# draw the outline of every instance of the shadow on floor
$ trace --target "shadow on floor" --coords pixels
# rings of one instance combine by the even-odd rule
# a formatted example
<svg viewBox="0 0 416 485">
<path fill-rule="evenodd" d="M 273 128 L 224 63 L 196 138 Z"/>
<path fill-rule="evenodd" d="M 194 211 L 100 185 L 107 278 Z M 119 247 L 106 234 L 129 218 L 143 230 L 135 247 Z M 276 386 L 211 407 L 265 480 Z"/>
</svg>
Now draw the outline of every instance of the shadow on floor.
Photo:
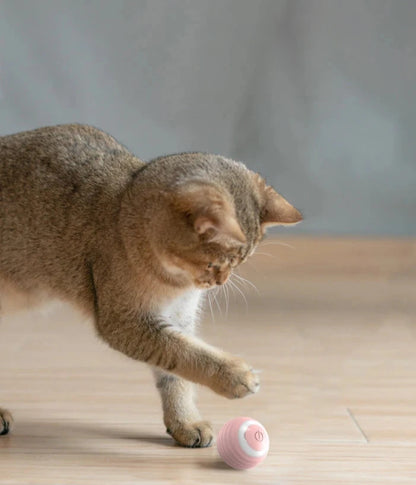
<svg viewBox="0 0 416 485">
<path fill-rule="evenodd" d="M 95 443 L 101 444 L 105 442 L 110 446 L 109 440 L 115 443 L 109 447 L 113 448 L 119 445 L 125 449 L 130 447 L 125 441 L 134 441 L 146 444 L 156 445 L 160 447 L 174 448 L 178 446 L 170 437 L 157 434 L 142 433 L 128 430 L 115 424 L 111 426 L 94 423 L 60 422 L 52 421 L 17 421 L 8 441 L 7 447 L 21 447 L 27 450 L 32 446 L 37 453 L 44 451 L 49 453 L 51 449 L 63 449 L 67 452 L 73 450 L 79 452 L 81 448 L 90 448 L 83 450 L 89 453 L 105 453 L 109 451 L 100 446 L 94 447 Z M 39 450 L 39 439 L 43 443 L 43 447 Z M 124 441 L 124 445 L 119 441 Z"/>
</svg>

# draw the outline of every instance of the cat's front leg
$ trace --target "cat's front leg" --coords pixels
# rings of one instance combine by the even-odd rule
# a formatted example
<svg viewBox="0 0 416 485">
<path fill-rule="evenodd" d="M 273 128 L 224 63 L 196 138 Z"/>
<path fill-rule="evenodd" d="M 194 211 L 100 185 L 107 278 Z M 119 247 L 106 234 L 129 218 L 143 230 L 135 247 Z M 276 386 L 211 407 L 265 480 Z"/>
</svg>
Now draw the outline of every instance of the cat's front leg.
<svg viewBox="0 0 416 485">
<path fill-rule="evenodd" d="M 139 360 L 186 379 L 209 387 L 216 392 L 228 398 L 240 398 L 258 391 L 259 387 L 259 377 L 248 364 L 241 359 L 233 356 L 213 347 L 194 337 L 184 335 L 177 331 L 163 317 L 119 307 L 115 304 L 97 308 L 96 319 L 97 331 L 110 346 L 137 360 Z"/>
<path fill-rule="evenodd" d="M 211 445 L 213 438 L 213 432 L 210 423 L 202 420 L 194 401 L 194 384 L 179 377 L 159 369 L 155 368 L 153 370 L 157 387 L 161 396 L 163 411 L 164 422 L 167 431 L 180 445 L 188 447 L 207 447 Z"/>
<path fill-rule="evenodd" d="M 132 358 L 139 360 L 190 381 L 207 386 L 216 392 L 228 398 L 240 398 L 259 391 L 259 379 L 250 366 L 242 360 L 207 344 L 195 337 L 182 333 L 163 312 L 156 314 L 150 310 L 146 310 L 146 306 L 131 289 L 131 285 L 124 284 L 122 279 L 113 278 L 116 271 L 112 271 L 104 264 L 91 267 L 91 286 L 93 291 L 91 300 L 94 308 L 95 322 L 98 333 L 110 346 Z"/>
<path fill-rule="evenodd" d="M 165 372 L 159 368 L 153 367 L 153 372 L 157 388 L 161 397 L 164 423 L 167 431 L 180 445 L 188 447 L 207 447 L 211 445 L 213 438 L 212 428 L 209 422 L 203 421 L 195 404 L 195 385 L 189 381 L 170 373 Z M 190 290 L 161 309 L 162 316 L 171 323 L 173 328 L 186 335 L 194 335 L 198 317 L 198 311 L 202 294 L 201 290 Z"/>
</svg>

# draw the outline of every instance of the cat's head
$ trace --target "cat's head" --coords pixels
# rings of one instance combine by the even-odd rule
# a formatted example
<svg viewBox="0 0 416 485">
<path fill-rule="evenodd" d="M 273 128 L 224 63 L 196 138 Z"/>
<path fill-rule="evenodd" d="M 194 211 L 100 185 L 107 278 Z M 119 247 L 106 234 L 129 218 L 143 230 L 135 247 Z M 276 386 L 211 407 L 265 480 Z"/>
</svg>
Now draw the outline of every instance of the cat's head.
<svg viewBox="0 0 416 485">
<path fill-rule="evenodd" d="M 225 283 L 233 269 L 244 262 L 252 254 L 269 226 L 296 224 L 302 220 L 302 214 L 282 197 L 257 174 L 249 170 L 241 163 L 214 155 L 195 153 L 187 153 L 159 158 L 149 164 L 143 172 L 141 187 L 148 191 L 148 198 L 143 203 L 143 207 L 147 207 L 147 233 L 154 253 L 166 273 L 173 281 L 185 281 L 199 288 L 208 288 Z"/>
</svg>

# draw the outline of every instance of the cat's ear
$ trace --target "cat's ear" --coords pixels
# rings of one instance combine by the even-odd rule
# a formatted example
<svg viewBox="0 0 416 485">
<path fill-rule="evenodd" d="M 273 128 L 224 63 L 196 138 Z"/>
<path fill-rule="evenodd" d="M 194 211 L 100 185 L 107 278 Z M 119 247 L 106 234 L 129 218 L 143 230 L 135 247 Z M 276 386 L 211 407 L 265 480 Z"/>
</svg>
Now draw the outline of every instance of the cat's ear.
<svg viewBox="0 0 416 485">
<path fill-rule="evenodd" d="M 267 186 L 262 178 L 256 174 L 257 181 L 261 189 L 263 197 L 263 207 L 261 208 L 260 219 L 262 227 L 266 228 L 275 225 L 290 225 L 299 223 L 303 218 L 301 212 L 293 206 L 270 186 Z"/>
<path fill-rule="evenodd" d="M 233 204 L 228 200 L 227 196 L 214 186 L 203 182 L 193 182 L 181 188 L 175 193 L 174 198 L 175 206 L 189 218 L 195 232 L 200 235 L 204 235 L 208 240 L 226 244 L 240 244 L 246 241 L 245 236 L 238 222 Z"/>
</svg>

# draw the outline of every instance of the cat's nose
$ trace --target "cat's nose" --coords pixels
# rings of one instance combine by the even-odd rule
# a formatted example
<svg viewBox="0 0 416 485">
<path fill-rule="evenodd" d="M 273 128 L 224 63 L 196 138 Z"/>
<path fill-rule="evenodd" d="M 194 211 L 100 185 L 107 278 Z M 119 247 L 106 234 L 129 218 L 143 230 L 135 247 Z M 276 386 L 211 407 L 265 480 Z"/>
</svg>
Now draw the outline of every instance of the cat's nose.
<svg viewBox="0 0 416 485">
<path fill-rule="evenodd" d="M 221 285 L 225 283 L 227 280 L 229 275 L 228 273 L 225 273 L 221 274 L 217 274 L 216 277 L 216 283 L 217 285 Z"/>
</svg>

